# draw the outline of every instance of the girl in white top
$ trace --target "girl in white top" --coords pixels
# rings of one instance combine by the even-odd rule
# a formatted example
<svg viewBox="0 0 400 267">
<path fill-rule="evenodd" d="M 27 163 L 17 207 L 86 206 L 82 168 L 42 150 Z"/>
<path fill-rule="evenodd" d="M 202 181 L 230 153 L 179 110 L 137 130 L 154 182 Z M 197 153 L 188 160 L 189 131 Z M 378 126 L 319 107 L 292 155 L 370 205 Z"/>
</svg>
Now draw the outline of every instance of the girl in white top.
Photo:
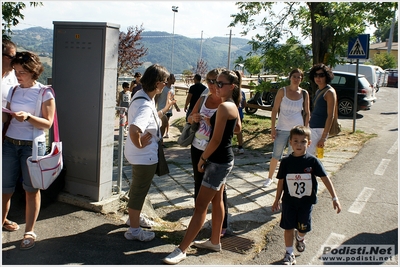
<svg viewBox="0 0 400 267">
<path fill-rule="evenodd" d="M 291 128 L 298 125 L 303 125 L 307 126 L 310 118 L 309 101 L 309 97 L 308 92 L 300 87 L 299 86 L 303 78 L 303 70 L 297 69 L 292 70 L 289 75 L 290 85 L 279 89 L 275 98 L 274 105 L 271 114 L 271 136 L 274 141 L 273 153 L 271 158 L 268 177 L 262 186 L 267 187 L 272 184 L 272 178 L 278 163 L 282 156 L 284 148 L 288 145 L 289 151 L 287 152 L 291 153 L 291 148 L 288 143 Z M 303 121 L 302 112 L 305 105 L 305 121 Z M 279 117 L 277 125 L 276 123 L 276 117 L 279 112 Z M 303 90 L 304 92 L 305 98 L 303 98 Z"/>
<path fill-rule="evenodd" d="M 26 219 L 25 230 L 22 241 L 20 245 L 20 249 L 30 249 L 35 245 L 36 235 L 34 232 L 34 226 L 39 213 L 41 200 L 40 195 L 40 190 L 32 187 L 32 185 L 26 163 L 26 159 L 32 155 L 32 150 L 33 130 L 36 128 L 42 131 L 41 136 L 42 142 L 39 143 L 38 155 L 44 155 L 45 151 L 45 135 L 44 130 L 50 129 L 53 123 L 55 108 L 55 100 L 50 90 L 45 90 L 43 97 L 41 108 L 41 114 L 34 114 L 36 109 L 36 105 L 40 90 L 44 86 L 36 81 L 44 70 L 38 56 L 30 52 L 18 52 L 11 63 L 14 69 L 19 85 L 10 91 L 7 100 L 7 107 L 11 112 L 12 118 L 3 143 L 2 160 L 2 164 L 7 167 L 2 169 L 2 195 L 3 199 L 2 206 L 3 210 L 2 215 L 2 220 L 3 226 L 6 221 L 6 217 L 10 208 L 11 198 L 13 194 L 21 172 L 23 180 L 23 187 L 25 191 L 26 199 Z M 3 122 L 7 121 L 7 114 L 3 112 Z"/>
</svg>

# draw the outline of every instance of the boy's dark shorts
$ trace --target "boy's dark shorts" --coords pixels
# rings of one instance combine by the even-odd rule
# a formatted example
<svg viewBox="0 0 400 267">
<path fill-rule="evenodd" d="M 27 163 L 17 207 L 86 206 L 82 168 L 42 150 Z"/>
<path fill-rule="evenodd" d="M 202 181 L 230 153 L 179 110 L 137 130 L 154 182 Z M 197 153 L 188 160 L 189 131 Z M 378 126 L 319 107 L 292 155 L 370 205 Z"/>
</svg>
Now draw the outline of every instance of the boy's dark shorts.
<svg viewBox="0 0 400 267">
<path fill-rule="evenodd" d="M 171 112 L 168 112 L 164 114 L 166 115 L 168 119 L 172 116 L 172 113 Z"/>
<path fill-rule="evenodd" d="M 296 228 L 299 232 L 304 233 L 311 231 L 311 215 L 313 207 L 313 204 L 306 205 L 302 206 L 298 206 L 292 205 L 282 202 L 282 209 L 280 227 L 286 230 L 288 230 Z"/>
</svg>

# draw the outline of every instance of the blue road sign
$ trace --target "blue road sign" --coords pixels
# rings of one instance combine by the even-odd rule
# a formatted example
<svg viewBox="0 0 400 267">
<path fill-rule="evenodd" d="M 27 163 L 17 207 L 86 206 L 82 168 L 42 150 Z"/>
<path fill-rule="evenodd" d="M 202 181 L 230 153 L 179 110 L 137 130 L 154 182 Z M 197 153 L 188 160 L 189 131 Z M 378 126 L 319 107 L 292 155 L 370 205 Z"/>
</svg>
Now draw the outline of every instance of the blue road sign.
<svg viewBox="0 0 400 267">
<path fill-rule="evenodd" d="M 370 35 L 368 34 L 362 34 L 355 38 L 351 38 L 348 43 L 348 58 L 351 59 L 368 59 L 369 57 L 369 45 Z"/>
</svg>

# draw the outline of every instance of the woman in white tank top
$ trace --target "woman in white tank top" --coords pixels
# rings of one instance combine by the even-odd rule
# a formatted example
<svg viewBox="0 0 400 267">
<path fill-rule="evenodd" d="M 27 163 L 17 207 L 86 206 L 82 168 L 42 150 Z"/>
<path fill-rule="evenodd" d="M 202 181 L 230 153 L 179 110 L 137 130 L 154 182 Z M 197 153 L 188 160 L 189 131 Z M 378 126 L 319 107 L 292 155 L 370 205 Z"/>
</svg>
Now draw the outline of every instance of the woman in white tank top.
<svg viewBox="0 0 400 267">
<path fill-rule="evenodd" d="M 271 136 L 274 141 L 274 145 L 272 157 L 270 162 L 269 173 L 268 177 L 262 186 L 267 187 L 272 183 L 272 177 L 275 171 L 278 162 L 281 158 L 284 150 L 287 145 L 289 148 L 289 154 L 291 149 L 288 143 L 289 136 L 291 128 L 297 125 L 303 125 L 307 126 L 310 118 L 309 101 L 309 97 L 308 92 L 300 87 L 299 86 L 304 76 L 302 70 L 298 69 L 293 69 L 289 75 L 290 85 L 279 89 L 275 98 L 274 105 L 271 114 Z M 305 121 L 303 121 L 302 111 L 305 106 Z M 277 125 L 276 123 L 276 117 L 279 112 L 279 117 Z"/>
</svg>

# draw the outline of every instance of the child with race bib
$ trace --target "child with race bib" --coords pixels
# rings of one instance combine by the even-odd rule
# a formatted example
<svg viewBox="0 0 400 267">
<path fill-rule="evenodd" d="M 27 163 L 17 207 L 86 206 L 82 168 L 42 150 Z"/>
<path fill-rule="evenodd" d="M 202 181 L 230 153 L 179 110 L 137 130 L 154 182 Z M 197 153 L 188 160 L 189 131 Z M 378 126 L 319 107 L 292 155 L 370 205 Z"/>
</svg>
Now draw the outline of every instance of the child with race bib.
<svg viewBox="0 0 400 267">
<path fill-rule="evenodd" d="M 302 253 L 305 249 L 305 242 L 304 238 L 307 232 L 311 231 L 311 213 L 314 205 L 317 201 L 317 190 L 318 184 L 315 176 L 320 177 L 332 197 L 333 207 L 338 213 L 342 210 L 332 183 L 325 170 L 320 160 L 313 155 L 307 153 L 307 149 L 311 142 L 311 130 L 307 127 L 298 125 L 292 128 L 290 132 L 289 143 L 293 150 L 292 154 L 282 159 L 277 176 L 278 182 L 277 190 L 275 200 L 272 207 L 272 212 L 280 210 L 280 202 L 282 196 L 282 210 L 280 227 L 284 229 L 284 236 L 286 251 L 283 261 L 284 265 L 292 265 L 296 264 L 293 246 L 293 239 L 295 238 L 297 251 Z"/>
</svg>

